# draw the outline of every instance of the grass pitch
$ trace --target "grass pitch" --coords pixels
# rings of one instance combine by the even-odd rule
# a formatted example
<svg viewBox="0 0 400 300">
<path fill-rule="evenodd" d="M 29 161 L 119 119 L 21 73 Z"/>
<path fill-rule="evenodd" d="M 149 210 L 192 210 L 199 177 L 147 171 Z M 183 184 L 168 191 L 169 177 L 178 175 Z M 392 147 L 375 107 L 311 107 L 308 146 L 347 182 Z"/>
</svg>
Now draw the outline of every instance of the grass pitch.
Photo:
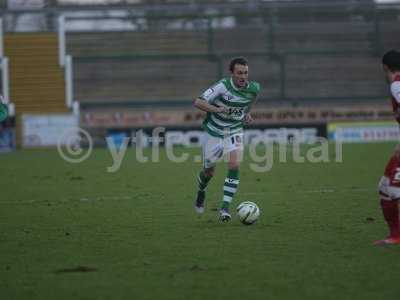
<svg viewBox="0 0 400 300">
<path fill-rule="evenodd" d="M 217 174 L 209 186 L 206 212 L 201 218 L 194 214 L 193 203 L 196 187 L 195 177 L 201 165 L 190 161 L 178 164 L 169 162 L 162 151 L 159 163 L 138 163 L 132 150 L 127 153 L 120 170 L 114 173 L 107 172 L 107 167 L 113 164 L 108 150 L 96 149 L 87 161 L 79 164 L 69 164 L 62 160 L 55 150 L 24 151 L 0 155 L 0 299 L 252 299 L 399 299 L 400 285 L 396 283 L 400 275 L 400 247 L 374 247 L 371 242 L 386 235 L 386 228 L 379 208 L 376 186 L 393 148 L 393 144 L 344 145 L 343 163 L 275 163 L 270 172 L 256 173 L 250 169 L 248 158 L 243 164 L 240 175 L 241 180 L 234 204 L 247 200 L 256 202 L 263 212 L 257 225 L 243 226 L 237 219 L 222 225 L 217 218 L 217 211 L 222 195 L 222 185 L 227 170 L 224 164 L 218 165 Z M 191 150 L 194 155 L 201 150 Z"/>
</svg>

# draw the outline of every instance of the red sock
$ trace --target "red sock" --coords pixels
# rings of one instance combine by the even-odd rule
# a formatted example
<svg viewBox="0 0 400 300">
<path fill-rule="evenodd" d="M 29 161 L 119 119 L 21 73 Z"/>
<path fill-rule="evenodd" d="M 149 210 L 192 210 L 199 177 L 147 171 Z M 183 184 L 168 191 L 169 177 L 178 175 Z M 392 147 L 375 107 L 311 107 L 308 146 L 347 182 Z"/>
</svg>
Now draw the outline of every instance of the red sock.
<svg viewBox="0 0 400 300">
<path fill-rule="evenodd" d="M 397 201 L 385 200 L 381 199 L 380 203 L 384 217 L 389 227 L 390 231 L 390 236 L 393 237 L 399 237 L 400 235 L 399 218 L 399 212 L 398 203 Z"/>
</svg>

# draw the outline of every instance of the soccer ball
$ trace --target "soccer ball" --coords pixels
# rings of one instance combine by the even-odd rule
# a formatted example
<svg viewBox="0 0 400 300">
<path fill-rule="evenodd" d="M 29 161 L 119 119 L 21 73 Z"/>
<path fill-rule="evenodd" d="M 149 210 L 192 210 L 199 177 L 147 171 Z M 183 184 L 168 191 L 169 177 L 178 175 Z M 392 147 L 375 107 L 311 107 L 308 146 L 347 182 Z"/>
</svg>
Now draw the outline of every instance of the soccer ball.
<svg viewBox="0 0 400 300">
<path fill-rule="evenodd" d="M 260 210 L 257 205 L 253 202 L 247 201 L 240 203 L 236 210 L 237 211 L 237 215 L 242 223 L 246 225 L 250 225 L 257 221 L 260 215 Z"/>
</svg>

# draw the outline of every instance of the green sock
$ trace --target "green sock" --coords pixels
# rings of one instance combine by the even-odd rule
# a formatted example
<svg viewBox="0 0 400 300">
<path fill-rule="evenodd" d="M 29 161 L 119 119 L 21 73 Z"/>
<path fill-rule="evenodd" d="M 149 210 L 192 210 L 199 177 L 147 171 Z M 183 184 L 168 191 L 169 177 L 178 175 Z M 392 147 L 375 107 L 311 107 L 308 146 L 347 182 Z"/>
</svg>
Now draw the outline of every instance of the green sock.
<svg viewBox="0 0 400 300">
<path fill-rule="evenodd" d="M 198 183 L 198 187 L 199 191 L 204 191 L 206 188 L 208 184 L 212 177 L 213 176 L 206 176 L 205 172 L 203 171 L 201 171 L 198 176 L 197 179 Z"/>
<path fill-rule="evenodd" d="M 239 170 L 229 170 L 226 178 L 224 183 L 224 187 L 223 189 L 224 193 L 222 205 L 221 209 L 228 209 L 231 202 L 235 193 L 236 193 L 239 182 Z"/>
</svg>

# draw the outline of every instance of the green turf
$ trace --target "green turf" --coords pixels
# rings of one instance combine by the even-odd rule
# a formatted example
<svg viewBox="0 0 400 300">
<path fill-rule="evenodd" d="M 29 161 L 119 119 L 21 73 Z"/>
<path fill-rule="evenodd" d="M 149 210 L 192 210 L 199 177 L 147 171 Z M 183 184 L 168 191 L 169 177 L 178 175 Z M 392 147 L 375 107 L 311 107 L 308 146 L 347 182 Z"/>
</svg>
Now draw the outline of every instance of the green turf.
<svg viewBox="0 0 400 300">
<path fill-rule="evenodd" d="M 373 247 L 372 240 L 385 237 L 386 229 L 379 209 L 376 186 L 394 144 L 344 145 L 344 163 L 275 163 L 270 172 L 256 173 L 250 170 L 248 157 L 243 164 L 239 189 L 234 204 L 247 200 L 256 202 L 263 211 L 259 223 L 246 227 L 235 219 L 229 224 L 219 224 L 215 210 L 219 204 L 226 167 L 221 163 L 209 188 L 206 214 L 200 218 L 195 215 L 192 205 L 196 186 L 194 178 L 201 165 L 192 161 L 176 164 L 168 162 L 163 152 L 160 163 L 137 163 L 132 149 L 128 152 L 120 170 L 110 174 L 106 170 L 113 163 L 107 150 L 97 149 L 87 161 L 80 164 L 69 164 L 60 159 L 55 150 L 23 151 L 0 156 L 0 299 L 321 299 L 399 299 L 400 285 L 396 282 L 400 276 L 400 247 Z M 198 154 L 200 150 L 192 150 L 191 154 Z"/>
</svg>

